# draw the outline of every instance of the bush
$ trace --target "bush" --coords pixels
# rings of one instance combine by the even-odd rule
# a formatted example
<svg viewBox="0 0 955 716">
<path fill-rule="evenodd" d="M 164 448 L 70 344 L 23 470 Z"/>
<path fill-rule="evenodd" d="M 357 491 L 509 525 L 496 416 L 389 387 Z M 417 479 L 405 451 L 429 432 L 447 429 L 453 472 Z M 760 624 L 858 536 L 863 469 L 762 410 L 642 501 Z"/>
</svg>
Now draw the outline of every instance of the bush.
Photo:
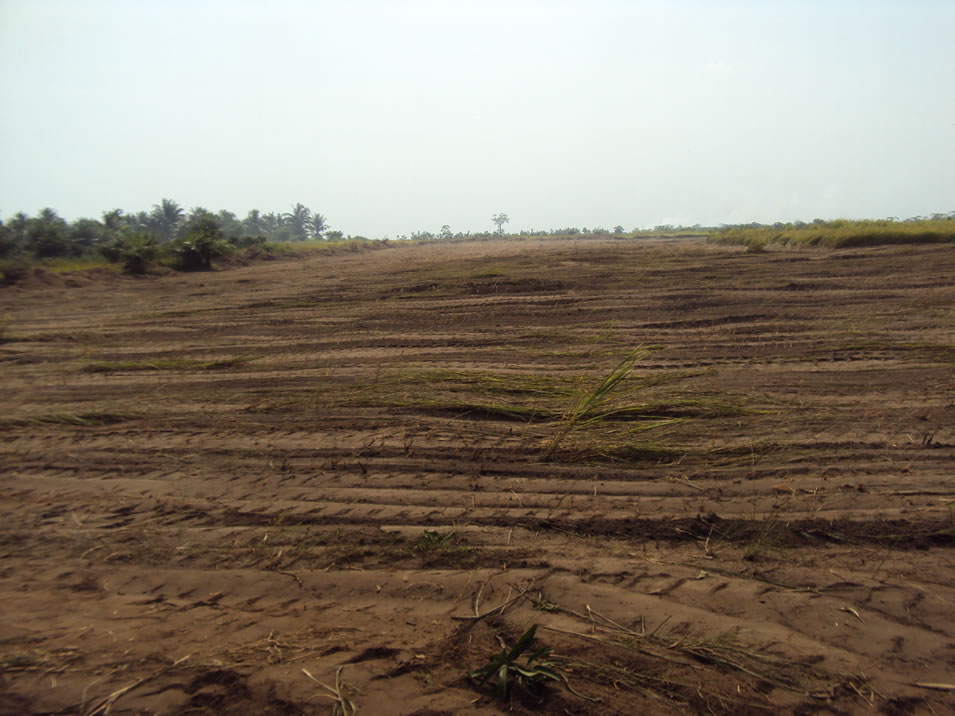
<svg viewBox="0 0 955 716">
<path fill-rule="evenodd" d="M 257 236 L 230 236 L 228 242 L 232 247 L 240 249 L 245 249 L 253 247 L 264 247 L 268 241 L 266 236 L 259 235 Z"/>
<path fill-rule="evenodd" d="M 23 279 L 29 273 L 30 269 L 29 265 L 25 262 L 21 260 L 7 260 L 0 263 L 0 286 L 6 286 L 11 285 Z"/>
<path fill-rule="evenodd" d="M 210 270 L 212 266 L 212 259 L 227 254 L 231 249 L 230 245 L 216 233 L 204 232 L 190 234 L 173 242 L 172 249 L 179 259 L 179 267 L 184 270 Z"/>
<path fill-rule="evenodd" d="M 110 244 L 99 248 L 100 253 L 109 261 L 122 263 L 124 272 L 131 274 L 138 275 L 146 273 L 150 265 L 159 257 L 159 247 L 154 235 L 144 232 L 137 232 L 123 237 Z"/>
<path fill-rule="evenodd" d="M 18 249 L 16 239 L 13 231 L 8 227 L 4 225 L 0 221 L 0 258 L 6 257 L 13 254 Z"/>
</svg>

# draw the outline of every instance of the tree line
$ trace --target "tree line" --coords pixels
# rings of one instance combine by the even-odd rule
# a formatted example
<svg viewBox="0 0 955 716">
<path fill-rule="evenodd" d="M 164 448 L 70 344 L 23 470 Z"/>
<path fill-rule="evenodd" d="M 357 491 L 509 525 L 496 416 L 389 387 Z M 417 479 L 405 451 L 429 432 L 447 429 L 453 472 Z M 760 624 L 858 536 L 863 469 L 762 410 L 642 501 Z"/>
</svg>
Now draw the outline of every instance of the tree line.
<svg viewBox="0 0 955 716">
<path fill-rule="evenodd" d="M 32 217 L 20 211 L 5 222 L 0 221 L 0 259 L 24 260 L 69 257 L 87 257 L 100 255 L 111 261 L 121 262 L 129 273 L 142 273 L 150 263 L 162 257 L 180 269 L 210 268 L 212 259 L 226 253 L 232 248 L 245 248 L 270 242 L 291 242 L 318 239 L 341 239 L 342 231 L 330 231 L 325 217 L 300 203 L 295 204 L 285 213 L 263 213 L 254 208 L 241 220 L 233 213 L 224 209 L 214 213 L 200 206 L 187 211 L 174 200 L 163 199 L 149 211 L 130 213 L 117 209 L 104 212 L 101 219 L 80 218 L 69 223 L 51 208 L 45 208 Z"/>
</svg>

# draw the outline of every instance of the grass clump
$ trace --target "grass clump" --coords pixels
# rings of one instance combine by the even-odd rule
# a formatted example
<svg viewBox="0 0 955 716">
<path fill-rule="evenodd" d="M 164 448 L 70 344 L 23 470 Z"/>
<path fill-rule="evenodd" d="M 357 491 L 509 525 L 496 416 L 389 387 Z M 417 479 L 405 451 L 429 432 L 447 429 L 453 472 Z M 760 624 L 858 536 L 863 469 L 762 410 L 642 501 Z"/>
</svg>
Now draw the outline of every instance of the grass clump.
<svg viewBox="0 0 955 716">
<path fill-rule="evenodd" d="M 510 650 L 505 649 L 491 656 L 487 664 L 469 673 L 469 678 L 477 682 L 479 689 L 489 680 L 494 679 L 496 694 L 501 701 L 506 701 L 514 682 L 523 685 L 538 685 L 547 681 L 561 681 L 562 677 L 554 669 L 555 663 L 549 659 L 553 650 L 548 647 L 541 647 L 529 652 L 534 641 L 537 625 L 533 625 L 525 632 Z M 522 664 L 520 659 L 528 652 Z"/>
<path fill-rule="evenodd" d="M 442 533 L 435 530 L 424 530 L 421 536 L 416 540 L 414 549 L 419 552 L 432 552 L 459 549 L 463 547 L 467 544 L 465 539 L 453 531 L 446 532 Z"/>
</svg>

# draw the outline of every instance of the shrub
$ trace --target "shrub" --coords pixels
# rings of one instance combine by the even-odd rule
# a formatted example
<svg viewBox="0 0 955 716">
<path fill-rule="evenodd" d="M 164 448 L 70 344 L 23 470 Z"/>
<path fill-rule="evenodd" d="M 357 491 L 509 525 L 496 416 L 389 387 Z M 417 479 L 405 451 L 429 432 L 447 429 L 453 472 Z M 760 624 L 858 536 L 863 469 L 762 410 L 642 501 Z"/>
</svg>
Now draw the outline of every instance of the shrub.
<svg viewBox="0 0 955 716">
<path fill-rule="evenodd" d="M 149 265 L 157 259 L 159 250 L 156 241 L 150 234 L 139 234 L 130 237 L 125 242 L 121 252 L 121 259 L 124 271 L 130 274 L 138 275 L 146 273 Z"/>
<path fill-rule="evenodd" d="M 0 263 L 0 286 L 5 286 L 14 284 L 26 277 L 30 270 L 30 268 L 26 262 L 22 260 L 7 260 Z"/>
<path fill-rule="evenodd" d="M 268 241 L 267 237 L 263 235 L 257 235 L 255 236 L 230 236 L 228 242 L 232 247 L 240 249 L 245 249 L 253 247 L 264 247 Z"/>
<path fill-rule="evenodd" d="M 135 232 L 120 238 L 109 244 L 99 247 L 99 251 L 107 260 L 123 264 L 123 271 L 130 274 L 138 275 L 146 273 L 149 267 L 159 256 L 159 247 L 155 236 L 147 232 Z"/>
<path fill-rule="evenodd" d="M 212 259 L 229 253 L 231 247 L 218 233 L 203 232 L 199 233 L 193 233 L 172 242 L 172 250 L 178 257 L 180 268 L 184 270 L 211 270 Z"/>
</svg>

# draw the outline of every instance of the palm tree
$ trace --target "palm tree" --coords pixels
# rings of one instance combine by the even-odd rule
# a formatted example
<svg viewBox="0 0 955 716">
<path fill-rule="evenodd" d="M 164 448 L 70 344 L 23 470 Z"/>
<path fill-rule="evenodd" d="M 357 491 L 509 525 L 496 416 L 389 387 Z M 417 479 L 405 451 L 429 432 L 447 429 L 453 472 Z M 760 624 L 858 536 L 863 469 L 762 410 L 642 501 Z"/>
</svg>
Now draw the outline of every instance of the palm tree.
<svg viewBox="0 0 955 716">
<path fill-rule="evenodd" d="M 15 238 L 19 241 L 25 240 L 28 224 L 30 220 L 29 216 L 25 213 L 21 211 L 15 214 L 13 218 L 8 221 L 7 226 L 14 234 Z"/>
<path fill-rule="evenodd" d="M 313 237 L 317 239 L 321 239 L 324 232 L 329 228 L 325 217 L 319 213 L 315 212 L 312 216 L 310 221 L 308 227 Z"/>
<path fill-rule="evenodd" d="M 162 199 L 161 204 L 154 205 L 150 217 L 155 226 L 158 233 L 167 241 L 173 238 L 179 225 L 182 221 L 185 211 L 174 201 L 166 199 Z"/>
<path fill-rule="evenodd" d="M 134 214 L 128 214 L 124 217 L 126 224 L 130 229 L 140 231 L 147 231 L 152 232 L 154 228 L 154 222 L 150 214 L 144 211 L 139 211 Z"/>
<path fill-rule="evenodd" d="M 287 220 L 290 227 L 292 239 L 301 241 L 307 238 L 308 232 L 307 227 L 310 221 L 311 215 L 311 211 L 306 207 L 300 203 L 296 203 L 293 207 L 292 212 L 285 213 L 282 217 Z"/>
<path fill-rule="evenodd" d="M 222 209 L 217 213 L 217 217 L 220 223 L 222 230 L 226 237 L 239 237 L 243 232 L 243 226 L 234 213 L 228 210 Z"/>
<path fill-rule="evenodd" d="M 265 226 L 260 211 L 256 209 L 252 209 L 248 213 L 246 218 L 241 222 L 246 236 L 260 236 L 266 234 Z"/>
<path fill-rule="evenodd" d="M 69 237 L 67 222 L 62 218 L 51 208 L 43 208 L 35 218 L 29 220 L 27 224 L 27 240 L 28 248 L 39 258 L 60 256 L 72 253 L 79 253 L 78 247 L 73 247 Z"/>
<path fill-rule="evenodd" d="M 113 231 L 119 230 L 121 228 L 123 221 L 123 209 L 113 209 L 102 214 L 102 223 L 108 230 Z"/>
</svg>

